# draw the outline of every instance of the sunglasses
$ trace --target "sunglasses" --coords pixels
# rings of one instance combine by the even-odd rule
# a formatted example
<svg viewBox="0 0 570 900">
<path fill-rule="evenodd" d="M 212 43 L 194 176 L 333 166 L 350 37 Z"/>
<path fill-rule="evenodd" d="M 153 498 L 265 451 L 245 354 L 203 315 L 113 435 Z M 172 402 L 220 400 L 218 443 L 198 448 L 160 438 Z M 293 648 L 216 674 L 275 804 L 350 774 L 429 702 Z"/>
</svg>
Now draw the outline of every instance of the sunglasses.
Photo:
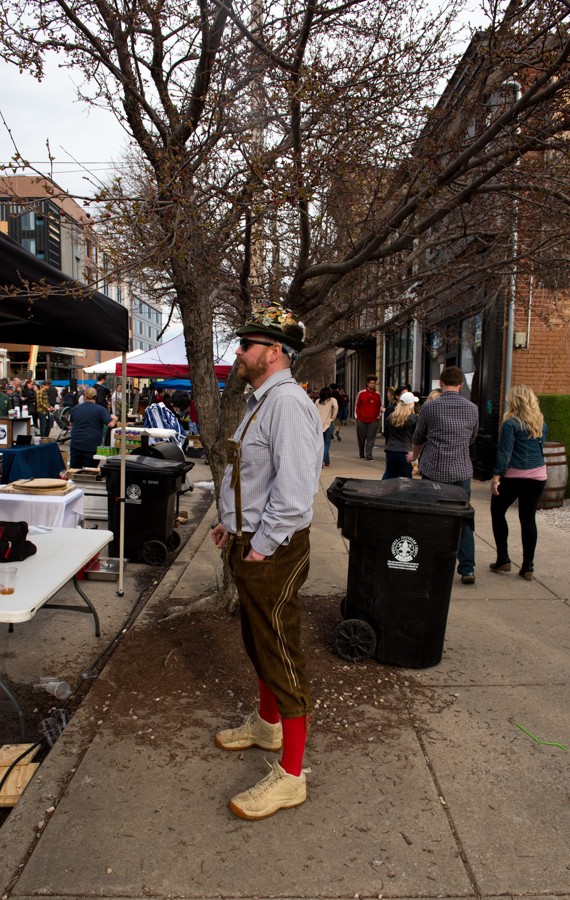
<svg viewBox="0 0 570 900">
<path fill-rule="evenodd" d="M 260 345 L 269 347 L 274 346 L 278 342 L 269 342 L 260 340 L 256 340 L 245 337 L 241 337 L 239 341 L 240 348 L 245 352 L 253 345 Z"/>
</svg>

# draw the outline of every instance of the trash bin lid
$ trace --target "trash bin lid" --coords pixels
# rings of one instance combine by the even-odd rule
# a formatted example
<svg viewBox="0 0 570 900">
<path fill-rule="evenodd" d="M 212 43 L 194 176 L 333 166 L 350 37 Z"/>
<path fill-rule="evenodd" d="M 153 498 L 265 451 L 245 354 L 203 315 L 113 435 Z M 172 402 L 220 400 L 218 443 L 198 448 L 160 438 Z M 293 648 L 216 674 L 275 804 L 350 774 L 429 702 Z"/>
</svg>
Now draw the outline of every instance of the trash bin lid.
<svg viewBox="0 0 570 900">
<path fill-rule="evenodd" d="M 466 493 L 462 488 L 447 484 L 425 480 L 400 477 L 383 481 L 359 479 L 347 479 L 339 490 L 341 501 L 350 506 L 364 506 L 368 508 L 399 510 L 450 516 L 465 516 L 471 514 L 471 507 Z"/>
<path fill-rule="evenodd" d="M 174 462 L 170 460 L 165 460 L 152 457 L 138 455 L 132 456 L 126 456 L 126 470 L 130 472 L 145 473 L 153 475 L 172 475 L 179 476 L 184 474 L 188 469 L 188 465 L 184 462 Z M 119 470 L 121 461 L 120 456 L 105 458 L 105 469 L 114 470 Z"/>
</svg>

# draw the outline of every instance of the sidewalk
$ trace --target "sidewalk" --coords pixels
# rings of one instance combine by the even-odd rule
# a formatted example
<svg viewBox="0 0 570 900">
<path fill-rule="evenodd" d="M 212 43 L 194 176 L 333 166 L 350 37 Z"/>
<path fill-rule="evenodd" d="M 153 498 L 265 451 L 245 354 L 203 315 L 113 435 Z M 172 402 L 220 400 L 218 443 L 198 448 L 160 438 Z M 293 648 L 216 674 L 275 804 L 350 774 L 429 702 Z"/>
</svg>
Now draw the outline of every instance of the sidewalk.
<svg viewBox="0 0 570 900">
<path fill-rule="evenodd" d="M 202 685 L 193 681 L 189 666 L 186 696 L 169 699 L 167 667 L 162 694 L 127 691 L 118 650 L 0 832 L 0 897 L 210 897 L 396 898 L 534 896 L 570 897 L 568 774 L 570 751 L 536 742 L 514 724 L 518 723 L 538 738 L 570 747 L 568 533 L 540 522 L 536 581 L 517 578 L 520 550 L 516 512 L 511 515 L 513 573 L 499 576 L 487 569 L 494 556 L 489 510 L 489 484 L 474 483 L 477 570 L 475 586 L 463 586 L 455 579 L 442 663 L 430 670 L 393 670 L 369 661 L 354 666 L 330 656 L 331 682 L 314 691 L 319 704 L 332 694 L 351 704 L 350 728 L 333 732 L 321 729 L 316 715 L 306 754 L 309 797 L 303 806 L 258 823 L 236 819 L 226 807 L 228 797 L 266 774 L 262 750 L 227 755 L 213 747 L 213 733 L 222 724 L 205 705 Z M 354 427 L 348 426 L 331 449 L 331 468 L 323 470 L 312 530 L 312 570 L 305 591 L 308 613 L 329 594 L 335 607 L 346 586 L 348 547 L 336 527 L 336 511 L 326 499 L 326 489 L 337 475 L 378 479 L 383 471 L 384 453 L 377 447 L 373 463 L 358 459 Z M 212 509 L 159 585 L 134 629 L 149 627 L 160 604 L 182 605 L 215 589 L 221 565 L 208 533 L 215 514 Z M 378 682 L 382 698 L 358 695 L 359 673 L 364 683 Z M 160 712 L 179 703 L 175 728 Z M 136 716 L 136 727 L 117 729 L 117 723 Z M 208 646 L 195 643 L 196 654 L 214 652 Z"/>
</svg>

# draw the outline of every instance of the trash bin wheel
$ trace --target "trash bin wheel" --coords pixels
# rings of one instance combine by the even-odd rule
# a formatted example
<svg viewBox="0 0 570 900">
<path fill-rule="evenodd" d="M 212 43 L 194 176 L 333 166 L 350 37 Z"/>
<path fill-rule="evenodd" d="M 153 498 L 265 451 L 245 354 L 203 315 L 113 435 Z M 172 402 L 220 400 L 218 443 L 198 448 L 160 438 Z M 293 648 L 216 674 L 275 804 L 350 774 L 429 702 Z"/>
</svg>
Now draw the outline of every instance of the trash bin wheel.
<svg viewBox="0 0 570 900">
<path fill-rule="evenodd" d="M 179 548 L 181 543 L 181 539 L 180 535 L 177 531 L 173 531 L 166 540 L 166 546 L 169 551 L 174 551 Z"/>
<path fill-rule="evenodd" d="M 342 598 L 340 605 L 340 613 L 343 619 L 347 619 L 347 609 L 348 597 L 346 596 Z"/>
<path fill-rule="evenodd" d="M 335 651 L 340 658 L 348 661 L 352 661 L 369 658 L 375 654 L 377 641 L 374 629 L 365 621 L 358 619 L 347 619 L 338 625 L 335 631 L 334 640 Z"/>
<path fill-rule="evenodd" d="M 166 562 L 168 555 L 168 551 L 167 547 L 162 541 L 155 539 L 150 539 L 143 542 L 141 549 L 141 558 L 147 565 L 160 566 Z"/>
</svg>

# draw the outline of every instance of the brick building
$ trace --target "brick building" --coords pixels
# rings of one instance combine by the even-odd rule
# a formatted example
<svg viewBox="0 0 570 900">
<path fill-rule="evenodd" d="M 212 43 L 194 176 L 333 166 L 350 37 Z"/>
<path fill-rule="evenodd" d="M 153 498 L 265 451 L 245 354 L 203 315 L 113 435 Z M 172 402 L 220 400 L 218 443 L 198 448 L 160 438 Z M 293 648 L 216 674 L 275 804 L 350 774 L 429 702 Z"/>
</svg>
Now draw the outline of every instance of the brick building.
<svg viewBox="0 0 570 900">
<path fill-rule="evenodd" d="M 408 383 L 423 396 L 439 384 L 440 371 L 447 365 L 459 365 L 465 373 L 464 394 L 479 407 L 480 429 L 473 453 L 476 476 L 488 477 L 494 462 L 506 391 L 511 384 L 526 383 L 537 393 L 570 393 L 570 274 L 563 261 L 567 255 L 567 239 L 549 240 L 556 229 L 555 214 L 546 203 L 526 204 L 508 193 L 473 201 L 435 226 L 431 234 L 445 239 L 429 241 L 421 276 L 412 277 L 411 299 L 422 309 L 417 319 L 404 310 L 387 313 L 376 354 L 383 367 L 383 388 Z M 471 72 L 485 58 L 487 34 L 476 34 L 442 95 L 434 113 L 443 122 L 450 122 L 450 133 L 431 124 L 426 129 L 429 151 L 446 155 L 446 145 L 463 146 L 489 122 L 490 109 L 496 116 L 506 103 L 512 104 L 522 93 L 523 72 L 497 82 L 494 91 L 487 96 L 476 95 L 463 121 L 460 116 L 462 94 Z M 563 183 L 566 169 L 551 153 L 532 152 L 517 162 L 517 173 L 528 167 L 548 175 L 550 166 L 557 166 L 558 183 Z M 445 234 L 464 228 L 465 239 L 446 243 Z M 550 263 L 540 245 L 557 247 Z M 462 288 L 445 288 L 458 280 Z M 454 278 L 460 272 L 469 275 L 461 280 Z M 422 294 L 433 299 L 421 303 Z"/>
</svg>

